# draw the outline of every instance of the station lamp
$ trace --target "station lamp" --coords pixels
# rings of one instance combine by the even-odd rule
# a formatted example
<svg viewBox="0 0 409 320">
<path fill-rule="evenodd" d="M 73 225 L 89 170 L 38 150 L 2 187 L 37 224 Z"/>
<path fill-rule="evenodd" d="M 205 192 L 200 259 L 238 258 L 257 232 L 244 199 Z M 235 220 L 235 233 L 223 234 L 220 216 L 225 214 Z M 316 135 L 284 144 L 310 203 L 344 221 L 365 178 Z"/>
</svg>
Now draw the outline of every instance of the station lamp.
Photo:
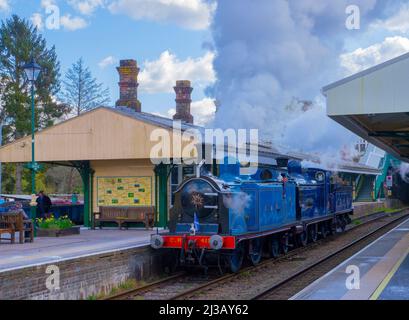
<svg viewBox="0 0 409 320">
<path fill-rule="evenodd" d="M 27 78 L 29 82 L 33 85 L 34 83 L 37 79 L 41 71 L 41 67 L 37 64 L 33 58 L 32 58 L 30 62 L 24 65 L 24 67 L 23 67 Z"/>
<path fill-rule="evenodd" d="M 23 68 L 27 78 L 31 85 L 31 124 L 32 146 L 32 153 L 30 169 L 31 169 L 31 176 L 32 184 L 31 191 L 32 195 L 31 206 L 30 211 L 32 221 L 33 219 L 34 233 L 35 233 L 36 204 L 35 200 L 36 188 L 35 182 L 36 172 L 39 168 L 39 165 L 35 161 L 35 85 L 34 85 L 41 71 L 41 68 L 35 61 L 33 57 L 30 62 L 24 65 Z"/>
</svg>

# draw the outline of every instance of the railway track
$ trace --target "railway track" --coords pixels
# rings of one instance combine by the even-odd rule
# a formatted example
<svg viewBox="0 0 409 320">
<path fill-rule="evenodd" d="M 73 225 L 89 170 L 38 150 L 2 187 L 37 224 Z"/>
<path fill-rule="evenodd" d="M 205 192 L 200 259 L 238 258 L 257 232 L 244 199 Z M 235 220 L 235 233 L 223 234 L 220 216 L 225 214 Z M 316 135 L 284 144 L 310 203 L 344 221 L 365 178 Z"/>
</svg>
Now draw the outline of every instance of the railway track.
<svg viewBox="0 0 409 320">
<path fill-rule="evenodd" d="M 210 274 L 206 276 L 195 276 L 185 272 L 181 272 L 159 280 L 137 288 L 121 292 L 117 294 L 108 296 L 103 300 L 132 300 L 146 298 L 146 299 L 177 300 L 189 294 L 229 279 L 234 278 L 238 274 L 227 274 L 221 276 L 217 274 Z M 283 259 L 290 257 L 296 254 L 297 250 L 301 250 L 301 248 L 297 248 L 286 255 L 275 259 L 269 259 L 262 262 L 257 267 L 248 267 L 241 270 L 239 274 L 261 267 L 273 261 L 278 262 Z"/>
<path fill-rule="evenodd" d="M 341 263 L 374 241 L 378 239 L 383 235 L 397 226 L 402 222 L 408 218 L 409 214 L 407 214 L 380 227 L 375 230 L 368 233 L 349 244 L 332 253 L 310 265 L 288 277 L 264 291 L 254 296 L 251 300 L 287 300 Z"/>
<path fill-rule="evenodd" d="M 269 259 L 264 261 L 258 265 L 249 267 L 243 269 L 237 274 L 227 274 L 222 276 L 214 274 L 210 274 L 207 276 L 197 276 L 182 272 L 135 289 L 130 290 L 104 298 L 107 300 L 137 300 L 142 299 L 151 300 L 175 300 L 205 297 L 207 292 L 213 288 L 233 282 L 240 277 L 249 273 L 253 273 L 279 264 L 288 261 L 296 260 L 299 256 L 306 253 L 324 242 L 332 241 L 336 236 L 321 240 L 306 247 L 297 248 L 291 251 L 287 255 L 274 259 Z M 318 260 L 313 264 L 294 273 L 277 283 L 250 297 L 250 299 L 271 299 L 268 297 L 274 297 L 274 292 L 276 292 L 285 285 L 292 286 L 297 280 L 308 272 L 337 256 L 341 260 L 341 251 L 346 255 L 347 250 L 367 240 L 370 241 L 371 237 L 380 232 L 389 226 L 408 217 L 409 211 L 407 213 L 381 226 L 374 231 L 367 234 L 323 258 Z M 358 225 L 352 226 L 347 232 L 378 221 L 391 215 L 384 212 L 378 212 L 373 214 L 353 220 L 362 222 Z M 399 213 L 393 213 L 396 215 L 402 214 L 404 210 Z"/>
</svg>

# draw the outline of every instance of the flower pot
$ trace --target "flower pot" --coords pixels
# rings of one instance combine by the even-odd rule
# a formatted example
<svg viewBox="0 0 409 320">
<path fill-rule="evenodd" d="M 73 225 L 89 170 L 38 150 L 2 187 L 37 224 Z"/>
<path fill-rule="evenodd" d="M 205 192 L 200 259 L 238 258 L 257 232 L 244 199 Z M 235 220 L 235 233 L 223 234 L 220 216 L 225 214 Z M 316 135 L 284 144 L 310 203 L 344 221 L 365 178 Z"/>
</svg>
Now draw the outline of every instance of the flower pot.
<svg viewBox="0 0 409 320">
<path fill-rule="evenodd" d="M 40 237 L 59 237 L 72 235 L 76 235 L 80 234 L 80 228 L 79 226 L 75 226 L 70 228 L 64 229 L 44 229 L 38 228 L 37 231 L 37 236 Z"/>
</svg>

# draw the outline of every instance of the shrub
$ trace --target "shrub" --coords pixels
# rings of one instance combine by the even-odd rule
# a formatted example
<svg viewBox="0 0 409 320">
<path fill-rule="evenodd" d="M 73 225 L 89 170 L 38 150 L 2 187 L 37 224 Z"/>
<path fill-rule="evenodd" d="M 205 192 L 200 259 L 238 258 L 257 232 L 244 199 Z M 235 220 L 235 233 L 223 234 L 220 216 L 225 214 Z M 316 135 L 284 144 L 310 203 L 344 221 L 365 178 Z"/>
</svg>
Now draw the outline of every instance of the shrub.
<svg viewBox="0 0 409 320">
<path fill-rule="evenodd" d="M 74 224 L 67 216 L 60 217 L 56 219 L 52 214 L 49 218 L 41 218 L 37 219 L 37 223 L 39 228 L 44 229 L 56 229 L 61 230 L 70 228 L 75 225 Z"/>
</svg>

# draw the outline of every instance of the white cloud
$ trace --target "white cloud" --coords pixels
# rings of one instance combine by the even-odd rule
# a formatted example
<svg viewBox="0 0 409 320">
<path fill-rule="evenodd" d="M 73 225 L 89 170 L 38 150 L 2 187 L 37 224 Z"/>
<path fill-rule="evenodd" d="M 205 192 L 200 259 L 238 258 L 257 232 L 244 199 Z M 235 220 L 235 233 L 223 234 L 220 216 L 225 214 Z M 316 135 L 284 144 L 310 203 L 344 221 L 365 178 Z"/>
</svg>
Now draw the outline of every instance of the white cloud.
<svg viewBox="0 0 409 320">
<path fill-rule="evenodd" d="M 45 8 L 56 5 L 56 4 L 55 0 L 41 0 L 41 5 L 44 9 Z"/>
<path fill-rule="evenodd" d="M 352 52 L 343 54 L 340 57 L 341 66 L 343 67 L 348 74 L 353 74 L 361 71 L 399 56 L 408 52 L 409 52 L 409 39 L 405 37 L 396 36 L 386 38 L 383 42 L 375 44 L 366 48 L 359 48 Z"/>
<path fill-rule="evenodd" d="M 198 125 L 204 126 L 209 123 L 213 121 L 215 116 L 216 110 L 216 106 L 214 100 L 209 98 L 205 98 L 205 99 L 193 102 L 191 105 L 191 112 L 194 117 L 194 123 Z"/>
<path fill-rule="evenodd" d="M 60 24 L 66 29 L 70 31 L 73 31 L 87 27 L 88 24 L 87 23 L 83 18 L 79 17 L 72 17 L 70 16 L 72 15 L 68 14 L 60 17 Z"/>
<path fill-rule="evenodd" d="M 384 29 L 393 32 L 398 32 L 405 33 L 409 31 L 409 4 L 405 3 L 407 4 L 402 4 L 398 11 L 392 16 L 384 20 L 379 19 L 370 25 L 370 28 L 375 29 Z"/>
<path fill-rule="evenodd" d="M 191 107 L 191 113 L 194 118 L 194 125 L 205 126 L 215 119 L 216 108 L 215 103 L 213 99 L 209 98 L 204 98 L 204 99 L 192 102 Z M 164 114 L 157 112 L 152 112 L 152 114 L 168 118 L 173 118 L 176 112 L 176 108 L 171 108 Z"/>
<path fill-rule="evenodd" d="M 108 56 L 99 62 L 98 64 L 101 69 L 103 69 L 107 67 L 116 63 L 117 61 L 117 59 L 116 58 L 112 56 Z"/>
<path fill-rule="evenodd" d="M 134 19 L 139 20 L 143 19 L 155 21 L 159 21 L 169 23 L 173 23 L 182 27 L 197 30 L 209 28 L 213 13 L 216 8 L 216 3 L 213 1 L 209 2 L 205 0 L 116 0 L 109 5 L 109 9 L 112 13 L 119 14 L 124 14 L 128 15 Z"/>
<path fill-rule="evenodd" d="M 38 28 L 38 30 L 42 30 L 43 28 L 43 22 L 42 15 L 39 13 L 34 13 L 30 18 L 31 21 L 34 26 Z"/>
<path fill-rule="evenodd" d="M 208 52 L 202 57 L 194 59 L 195 58 L 188 58 L 185 60 L 181 61 L 173 54 L 168 51 L 164 51 L 160 56 L 158 60 L 145 62 L 144 67 L 139 76 L 140 88 L 140 92 L 151 93 L 172 93 L 176 80 L 190 80 L 194 88 L 203 88 L 214 82 L 216 78 L 213 66 L 214 53 Z"/>
<path fill-rule="evenodd" d="M 8 11 L 10 10 L 10 6 L 8 0 L 0 0 L 0 11 Z"/>
<path fill-rule="evenodd" d="M 68 0 L 68 2 L 71 6 L 82 14 L 85 15 L 91 15 L 96 9 L 100 7 L 104 7 L 105 3 L 105 0 Z"/>
</svg>

